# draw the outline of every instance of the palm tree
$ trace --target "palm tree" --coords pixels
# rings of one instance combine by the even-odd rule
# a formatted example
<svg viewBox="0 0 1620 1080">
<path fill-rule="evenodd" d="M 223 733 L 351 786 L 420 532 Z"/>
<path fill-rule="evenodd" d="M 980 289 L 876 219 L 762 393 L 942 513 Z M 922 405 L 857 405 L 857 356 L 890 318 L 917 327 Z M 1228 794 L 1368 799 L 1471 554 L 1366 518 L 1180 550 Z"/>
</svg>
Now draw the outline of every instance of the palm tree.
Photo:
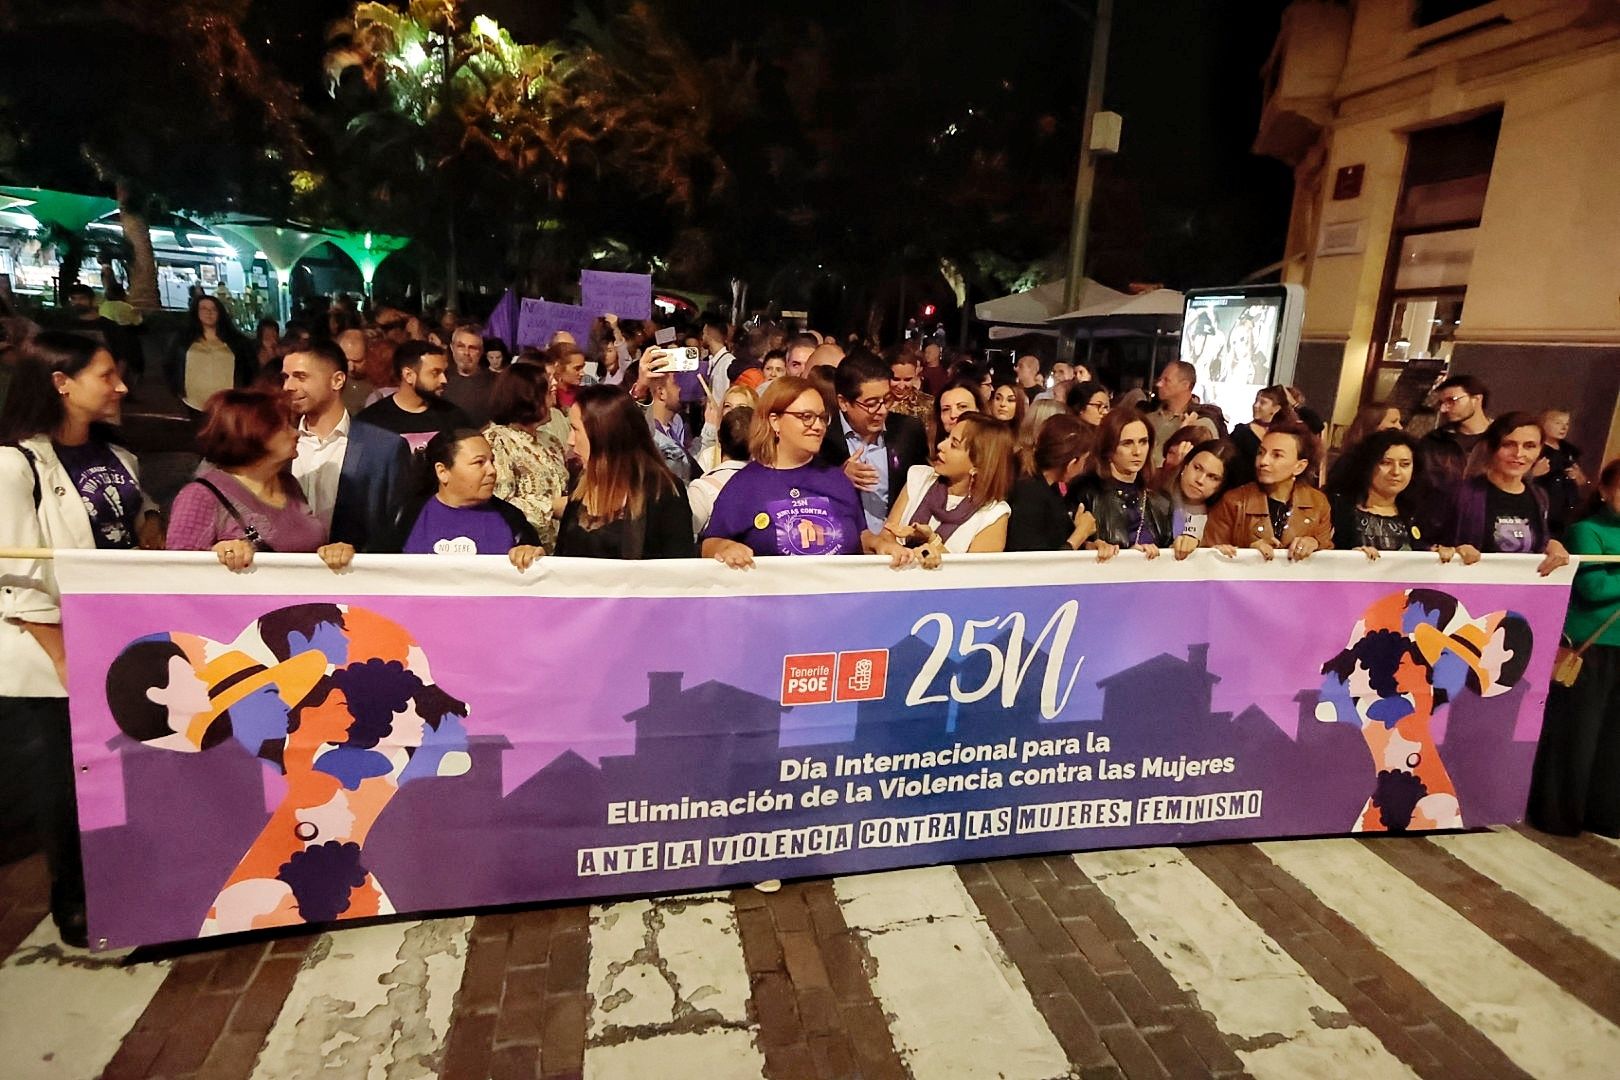
<svg viewBox="0 0 1620 1080">
<path fill-rule="evenodd" d="M 272 199 L 288 168 L 305 152 L 298 126 L 301 109 L 293 89 L 261 63 L 239 29 L 247 0 L 123 0 L 115 5 L 85 0 L 54 0 L 50 3 L 0 3 L 0 31 L 12 56 L 42 58 L 42 64 L 0 64 L 0 106 L 9 125 L 22 136 L 12 168 L 34 184 L 81 191 L 102 190 L 115 195 L 130 253 L 130 302 L 146 309 L 160 306 L 148 219 L 162 204 L 202 211 L 240 209 L 245 198 Z"/>
</svg>

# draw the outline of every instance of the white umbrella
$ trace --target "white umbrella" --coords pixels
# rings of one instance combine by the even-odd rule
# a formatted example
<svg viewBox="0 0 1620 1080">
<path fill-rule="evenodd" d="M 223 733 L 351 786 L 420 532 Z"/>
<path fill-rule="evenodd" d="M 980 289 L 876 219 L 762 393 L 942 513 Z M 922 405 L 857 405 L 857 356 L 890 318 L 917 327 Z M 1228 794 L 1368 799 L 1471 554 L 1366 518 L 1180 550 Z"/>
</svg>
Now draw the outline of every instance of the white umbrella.
<svg viewBox="0 0 1620 1080">
<path fill-rule="evenodd" d="M 975 304 L 974 316 L 981 322 L 1006 326 L 1043 327 L 1062 309 L 1066 284 L 1066 280 L 1057 280 L 1028 290 Z M 1084 279 L 1080 299 L 1083 308 L 1126 299 L 1127 295 L 1102 285 L 1090 279 Z"/>
<path fill-rule="evenodd" d="M 1184 294 L 1172 289 L 1160 288 L 1134 295 L 1118 294 L 1112 299 L 1106 299 L 1100 303 L 1084 303 L 1074 311 L 1052 317 L 1051 322 L 1111 318 L 1125 316 L 1152 317 L 1181 316 L 1184 306 Z"/>
</svg>

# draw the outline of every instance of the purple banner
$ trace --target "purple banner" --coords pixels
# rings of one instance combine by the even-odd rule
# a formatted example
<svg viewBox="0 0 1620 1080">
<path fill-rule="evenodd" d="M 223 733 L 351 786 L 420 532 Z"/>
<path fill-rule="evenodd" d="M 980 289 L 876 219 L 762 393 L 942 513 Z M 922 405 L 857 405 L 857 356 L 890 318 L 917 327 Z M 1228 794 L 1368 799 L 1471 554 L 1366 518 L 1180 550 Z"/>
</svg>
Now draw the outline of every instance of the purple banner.
<svg viewBox="0 0 1620 1080">
<path fill-rule="evenodd" d="M 586 270 L 582 270 L 580 277 L 582 307 L 594 317 L 610 313 L 625 319 L 646 319 L 651 317 L 652 275 Z"/>
<path fill-rule="evenodd" d="M 1035 852 L 1246 838 L 1474 826 L 1519 820 L 1568 586 L 1534 578 L 1533 562 L 1432 581 L 1387 557 L 1369 581 L 1343 556 L 1310 561 L 1344 569 L 1349 580 L 1287 580 L 1294 568 L 1251 568 L 1233 580 L 1152 580 L 1152 567 L 1120 565 L 1109 580 L 1076 581 L 1078 559 L 1009 556 L 899 574 L 857 560 L 768 560 L 744 575 L 700 560 L 666 567 L 545 560 L 525 579 L 499 560 L 441 559 L 436 593 L 465 582 L 466 595 L 398 595 L 423 580 L 417 559 L 362 560 L 342 579 L 271 557 L 246 580 L 198 560 L 165 555 L 161 573 L 131 574 L 127 556 L 91 552 L 62 565 L 91 935 L 112 947 L 387 913 L 676 890 Z M 811 572 L 799 594 L 785 591 L 797 561 Z"/>
<path fill-rule="evenodd" d="M 577 342 L 583 345 L 588 341 L 593 315 L 580 306 L 535 299 L 522 299 L 518 319 L 516 348 L 535 347 L 544 348 L 549 344 L 554 334 L 560 330 L 569 332 Z"/>
</svg>

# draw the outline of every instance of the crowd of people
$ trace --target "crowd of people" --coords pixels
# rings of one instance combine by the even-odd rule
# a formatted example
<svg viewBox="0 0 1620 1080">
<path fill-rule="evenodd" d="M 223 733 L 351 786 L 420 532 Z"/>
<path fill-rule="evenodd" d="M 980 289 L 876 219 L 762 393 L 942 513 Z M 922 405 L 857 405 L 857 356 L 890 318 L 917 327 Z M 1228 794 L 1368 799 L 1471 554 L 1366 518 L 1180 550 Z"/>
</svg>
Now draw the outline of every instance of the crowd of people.
<svg viewBox="0 0 1620 1080">
<path fill-rule="evenodd" d="M 1433 390 L 1442 425 L 1420 438 L 1404 429 L 1400 410 L 1378 403 L 1361 411 L 1330 456 L 1323 453 L 1323 424 L 1292 386 L 1262 389 L 1247 421 L 1235 423 L 1198 399 L 1193 365 L 1171 360 L 1158 374 L 1151 403 L 1138 391 L 1118 396 L 1085 365 L 1022 356 L 1006 371 L 930 342 L 883 350 L 781 326 L 669 326 L 605 317 L 584 342 L 561 333 L 542 347 L 514 348 L 472 324 L 344 305 L 312 325 L 264 325 L 247 341 L 218 302 L 202 295 L 163 364 L 170 387 L 194 423 L 202 465 L 164 512 L 142 493 L 138 460 L 120 445 L 116 429 L 131 367 L 97 336 L 42 330 L 6 349 L 10 381 L 0 413 L 0 549 L 145 547 L 209 551 L 234 572 L 248 569 L 259 552 L 311 552 L 339 571 L 358 553 L 503 556 L 521 571 L 550 556 L 627 559 L 707 557 L 742 570 L 760 556 L 870 554 L 929 568 L 962 553 L 1071 550 L 1104 562 L 1124 550 L 1181 561 L 1200 547 L 1302 561 L 1324 550 L 1423 551 L 1471 565 L 1485 553 L 1533 555 L 1546 575 L 1577 553 L 1620 553 L 1620 462 L 1610 462 L 1592 484 L 1568 438 L 1568 411 L 1490 413 L 1490 390 L 1470 375 L 1452 375 Z M 57 881 L 52 908 L 65 935 L 83 935 L 82 879 L 77 878 L 64 646 L 50 560 L 6 557 L 0 635 L 0 707 L 35 757 L 40 816 Z M 1620 832 L 1620 629 L 1620 567 L 1590 567 L 1578 573 L 1569 632 L 1598 636 L 1580 681 L 1560 696 L 1559 752 L 1537 767 L 1536 820 L 1550 830 Z"/>
</svg>

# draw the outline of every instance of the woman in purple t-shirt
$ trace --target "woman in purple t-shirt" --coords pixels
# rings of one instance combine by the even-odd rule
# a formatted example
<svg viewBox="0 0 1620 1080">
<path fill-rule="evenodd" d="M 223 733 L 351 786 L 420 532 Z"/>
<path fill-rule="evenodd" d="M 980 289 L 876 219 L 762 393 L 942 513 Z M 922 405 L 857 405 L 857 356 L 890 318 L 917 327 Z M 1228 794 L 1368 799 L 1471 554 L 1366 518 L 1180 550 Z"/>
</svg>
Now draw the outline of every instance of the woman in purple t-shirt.
<svg viewBox="0 0 1620 1080">
<path fill-rule="evenodd" d="M 309 507 L 289 468 L 296 456 L 298 436 L 285 395 L 264 389 L 231 389 L 215 392 L 207 402 L 205 422 L 197 437 L 198 450 L 212 467 L 182 488 L 173 502 L 166 542 L 170 550 L 213 550 L 223 565 L 238 571 L 249 568 L 255 552 L 316 553 L 335 571 L 347 566 L 355 553 L 351 544 L 327 544 L 327 529 Z"/>
<path fill-rule="evenodd" d="M 702 555 L 738 568 L 750 566 L 755 555 L 885 554 L 897 567 L 910 562 L 913 553 L 888 534 L 876 535 L 866 529 L 859 495 L 841 469 L 823 464 L 816 458 L 828 423 L 825 400 L 808 380 L 785 375 L 773 382 L 756 408 L 750 440 L 751 462 L 733 476 L 717 499 L 702 538 Z"/>
<path fill-rule="evenodd" d="M 480 431 L 470 428 L 457 428 L 436 434 L 426 447 L 426 459 L 433 471 L 437 486 L 435 493 L 407 511 L 402 519 L 404 534 L 393 549 L 405 554 L 506 555 L 515 567 L 524 571 L 543 554 L 538 534 L 521 510 L 493 495 L 497 475 L 492 448 Z"/>
</svg>

